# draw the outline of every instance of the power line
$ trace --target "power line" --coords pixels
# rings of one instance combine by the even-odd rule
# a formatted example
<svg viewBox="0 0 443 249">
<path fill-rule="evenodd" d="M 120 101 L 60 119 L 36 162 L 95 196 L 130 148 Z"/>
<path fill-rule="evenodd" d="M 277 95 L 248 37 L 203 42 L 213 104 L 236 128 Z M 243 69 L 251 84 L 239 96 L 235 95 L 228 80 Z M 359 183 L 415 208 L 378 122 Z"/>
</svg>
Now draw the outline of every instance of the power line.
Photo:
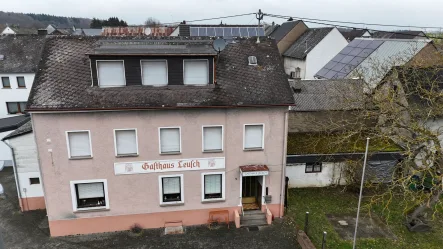
<svg viewBox="0 0 443 249">
<path fill-rule="evenodd" d="M 377 26 L 392 27 L 411 28 L 430 29 L 442 29 L 443 27 L 430 27 L 432 26 L 424 27 L 419 26 L 403 25 L 387 24 L 367 23 L 356 22 L 342 21 L 333 20 L 319 19 L 310 18 L 298 17 L 291 17 L 293 18 L 303 20 L 308 20 L 324 22 L 340 23 L 347 24 L 361 25 L 372 26 Z M 283 17 L 287 17 L 288 18 L 292 16 L 281 16 Z"/>
<path fill-rule="evenodd" d="M 273 14 L 264 14 L 267 16 L 278 18 L 288 19 L 291 18 L 303 21 L 309 23 L 311 23 L 323 25 L 337 27 L 353 29 L 364 30 L 364 28 L 360 28 L 351 26 L 339 25 L 328 23 L 312 21 L 300 19 L 296 17 L 286 16 L 277 15 Z M 407 34 L 399 32 L 393 31 L 387 31 L 372 29 L 367 29 L 369 30 L 377 32 L 382 32 L 396 34 L 403 35 L 407 35 Z M 437 37 L 422 35 L 414 35 L 416 36 L 431 39 L 439 39 L 443 40 L 443 37 Z"/>
<path fill-rule="evenodd" d="M 226 16 L 210 18 L 194 20 L 186 21 L 186 23 L 196 22 L 203 21 L 217 20 L 227 18 L 239 17 L 244 16 L 250 15 L 254 15 L 257 13 L 244 13 L 246 14 L 242 14 Z M 181 22 L 179 21 L 180 22 L 165 23 L 161 23 L 166 25 L 169 24 L 177 24 Z"/>
</svg>

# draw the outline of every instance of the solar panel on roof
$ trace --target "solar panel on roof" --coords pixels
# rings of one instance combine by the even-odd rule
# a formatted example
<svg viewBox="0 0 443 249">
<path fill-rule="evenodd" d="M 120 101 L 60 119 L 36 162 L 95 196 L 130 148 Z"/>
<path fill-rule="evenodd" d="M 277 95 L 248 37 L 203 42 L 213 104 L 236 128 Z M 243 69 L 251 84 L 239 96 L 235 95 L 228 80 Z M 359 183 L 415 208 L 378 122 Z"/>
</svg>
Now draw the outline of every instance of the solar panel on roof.
<svg viewBox="0 0 443 249">
<path fill-rule="evenodd" d="M 340 73 L 341 72 L 337 73 L 334 77 L 334 79 L 344 79 L 347 75 L 348 74 Z"/>
<path fill-rule="evenodd" d="M 373 51 L 374 53 L 374 49 L 372 49 L 366 48 L 357 56 L 367 58 Z"/>
<path fill-rule="evenodd" d="M 345 55 L 339 54 L 337 54 L 332 60 L 332 61 L 339 62 L 345 57 Z"/>
<path fill-rule="evenodd" d="M 347 65 L 344 67 L 343 68 L 340 72 L 346 74 L 346 75 L 351 72 L 351 71 L 355 69 L 356 66 L 348 64 L 349 65 Z"/>
<path fill-rule="evenodd" d="M 339 62 L 346 64 L 348 64 L 354 57 L 355 56 L 351 56 L 347 55 Z"/>
<path fill-rule="evenodd" d="M 331 70 L 332 71 L 328 71 L 330 72 L 326 73 L 324 77 L 328 79 L 332 79 L 337 73 L 337 72 Z"/>
<path fill-rule="evenodd" d="M 261 36 L 265 36 L 265 33 L 264 28 L 259 28 L 258 31 L 258 35 Z"/>
<path fill-rule="evenodd" d="M 354 48 L 348 55 L 352 56 L 356 56 L 364 50 L 360 48 Z"/>
<path fill-rule="evenodd" d="M 207 36 L 207 32 L 206 27 L 200 27 L 199 30 L 199 34 L 197 35 L 202 36 Z"/>
<path fill-rule="evenodd" d="M 240 36 L 240 32 L 238 27 L 233 27 L 231 32 L 232 34 L 232 36 L 236 36 L 236 37 Z"/>
<path fill-rule="evenodd" d="M 248 28 L 249 37 L 253 36 L 257 36 L 257 32 L 256 28 Z"/>
<path fill-rule="evenodd" d="M 198 36 L 198 28 L 191 27 L 190 30 L 190 35 L 193 36 Z"/>
<path fill-rule="evenodd" d="M 369 40 L 362 40 L 357 46 L 357 47 L 361 48 L 365 48 L 373 41 Z"/>
<path fill-rule="evenodd" d="M 355 40 L 351 41 L 352 42 L 347 45 L 351 47 L 356 47 L 360 44 L 361 40 L 359 39 L 353 39 Z"/>
<path fill-rule="evenodd" d="M 215 30 L 215 35 L 218 36 L 223 36 L 223 29 L 218 27 L 214 28 Z"/>
<path fill-rule="evenodd" d="M 325 68 L 322 68 L 317 74 L 318 76 L 323 77 L 329 72 L 329 70 Z"/>
<path fill-rule="evenodd" d="M 370 48 L 375 50 L 376 49 L 384 42 L 379 40 L 375 40 L 371 42 L 366 48 Z"/>
<path fill-rule="evenodd" d="M 331 69 L 338 63 L 336 62 L 331 61 L 327 63 L 324 67 L 324 68 L 329 69 Z"/>
<path fill-rule="evenodd" d="M 354 66 L 358 66 L 365 58 L 357 57 L 355 57 L 349 64 Z"/>
<path fill-rule="evenodd" d="M 344 54 L 345 55 L 349 54 L 349 52 L 351 52 L 353 48 L 348 45 L 349 46 L 345 47 L 341 52 L 340 50 L 340 54 Z"/>
<path fill-rule="evenodd" d="M 207 30 L 207 36 L 216 36 L 215 33 L 214 27 L 208 27 Z"/>
<path fill-rule="evenodd" d="M 248 37 L 249 36 L 247 28 L 239 28 L 240 30 L 240 36 L 244 37 Z"/>
<path fill-rule="evenodd" d="M 224 34 L 225 37 L 229 37 L 232 36 L 232 30 L 231 32 L 232 28 L 225 28 L 227 27 L 223 28 Z"/>
<path fill-rule="evenodd" d="M 339 72 L 347 65 L 342 63 L 338 63 L 331 69 L 337 72 Z"/>
</svg>

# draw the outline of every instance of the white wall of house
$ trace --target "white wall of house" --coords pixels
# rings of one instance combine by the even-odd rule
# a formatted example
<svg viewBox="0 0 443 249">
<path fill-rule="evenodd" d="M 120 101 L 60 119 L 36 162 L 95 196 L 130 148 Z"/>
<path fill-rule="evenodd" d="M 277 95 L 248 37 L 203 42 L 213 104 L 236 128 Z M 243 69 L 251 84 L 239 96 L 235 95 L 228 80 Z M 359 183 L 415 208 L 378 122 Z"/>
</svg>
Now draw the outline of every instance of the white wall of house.
<svg viewBox="0 0 443 249">
<path fill-rule="evenodd" d="M 35 74 L 33 73 L 27 73 L 1 74 L 0 72 L 0 77 L 5 77 L 9 77 L 11 88 L 3 88 L 3 86 L 0 78 L 0 118 L 10 117 L 15 115 L 8 114 L 6 102 L 27 102 L 28 98 L 33 82 Z M 17 78 L 22 76 L 25 80 L 26 88 L 18 88 Z"/>
<path fill-rule="evenodd" d="M 9 27 L 6 27 L 2 32 L 1 34 L 3 35 L 14 34 L 16 33 Z"/>
<path fill-rule="evenodd" d="M 171 36 L 179 36 L 179 27 L 177 26 L 174 31 L 169 35 Z"/>
<path fill-rule="evenodd" d="M 35 197 L 39 197 L 43 196 L 43 191 L 42 187 L 38 160 L 37 151 L 34 135 L 33 133 L 29 133 L 16 137 L 12 138 L 7 141 L 14 149 L 14 153 L 15 155 L 17 172 L 20 185 L 20 190 L 22 198 Z M 32 184 L 31 186 L 30 178 L 36 178 L 40 178 L 40 184 Z"/>
<path fill-rule="evenodd" d="M 348 42 L 338 30 L 339 29 L 335 28 L 309 52 L 306 58 L 306 70 L 305 79 L 314 79 L 314 75 L 325 65 L 334 57 L 345 47 L 348 45 Z"/>
<path fill-rule="evenodd" d="M 367 31 L 360 37 L 369 38 L 371 37 L 371 34 Z"/>
<path fill-rule="evenodd" d="M 2 139 L 6 136 L 12 132 L 13 131 L 8 131 L 6 132 L 1 132 L 0 134 L 0 168 L 2 168 L 2 166 L 12 166 L 12 156 L 11 149 L 3 142 L 1 140 Z"/>
<path fill-rule="evenodd" d="M 286 176 L 289 177 L 289 188 L 319 187 L 324 187 L 338 184 L 345 185 L 345 179 L 342 170 L 344 163 L 342 162 L 332 163 L 334 162 L 322 162 L 322 171 L 318 173 L 305 173 L 306 164 L 304 163 L 288 164 L 286 167 Z"/>
<path fill-rule="evenodd" d="M 304 60 L 295 59 L 290 57 L 284 57 L 284 66 L 286 74 L 290 75 L 290 73 L 295 71 L 298 66 L 300 69 L 300 75 L 301 79 L 305 79 L 306 69 L 306 61 Z"/>
</svg>

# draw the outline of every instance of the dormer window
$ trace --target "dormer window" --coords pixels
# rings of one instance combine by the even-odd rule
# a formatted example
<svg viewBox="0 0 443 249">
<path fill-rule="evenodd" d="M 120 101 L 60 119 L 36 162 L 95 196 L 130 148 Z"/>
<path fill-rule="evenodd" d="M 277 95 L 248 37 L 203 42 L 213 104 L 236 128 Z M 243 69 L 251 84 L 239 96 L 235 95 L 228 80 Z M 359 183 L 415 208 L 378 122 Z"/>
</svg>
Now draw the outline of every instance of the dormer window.
<svg viewBox="0 0 443 249">
<path fill-rule="evenodd" d="M 97 71 L 98 85 L 101 87 L 116 87 L 125 86 L 126 84 L 124 64 L 124 60 L 113 61 L 115 60 L 97 60 Z"/>
<path fill-rule="evenodd" d="M 184 73 L 183 71 L 184 77 L 183 76 L 184 81 L 184 85 L 207 85 L 209 82 L 209 63 L 207 59 L 202 60 L 194 59 L 192 60 L 185 60 L 183 61 L 184 65 Z"/>
<path fill-rule="evenodd" d="M 257 65 L 257 58 L 254 56 L 249 56 L 248 59 L 248 64 L 251 65 Z"/>
<path fill-rule="evenodd" d="M 142 74 L 142 85 L 159 86 L 164 86 L 168 84 L 168 68 L 167 61 L 165 60 L 142 60 L 141 62 Z"/>
</svg>

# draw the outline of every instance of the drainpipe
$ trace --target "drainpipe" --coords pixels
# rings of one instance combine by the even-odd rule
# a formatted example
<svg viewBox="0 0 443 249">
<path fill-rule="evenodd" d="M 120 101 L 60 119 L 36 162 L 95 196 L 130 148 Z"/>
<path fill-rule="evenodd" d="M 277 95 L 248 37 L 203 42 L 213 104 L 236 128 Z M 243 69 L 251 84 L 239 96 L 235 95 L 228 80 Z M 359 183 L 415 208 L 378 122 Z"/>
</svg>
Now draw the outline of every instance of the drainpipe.
<svg viewBox="0 0 443 249">
<path fill-rule="evenodd" d="M 285 190 L 285 177 L 286 163 L 287 149 L 286 151 L 287 145 L 287 141 L 288 133 L 287 135 L 288 123 L 288 117 L 289 111 L 288 109 L 285 113 L 284 118 L 284 132 L 283 136 L 284 138 L 283 142 L 282 165 L 281 186 L 280 205 L 280 218 L 283 218 L 284 206 Z"/>
<path fill-rule="evenodd" d="M 19 199 L 20 208 L 23 209 L 22 200 L 22 198 L 20 190 L 20 185 L 18 177 L 18 175 L 16 167 L 16 160 L 14 151 L 13 147 L 10 146 L 7 142 L 3 141 L 4 144 L 10 148 L 12 155 L 13 168 L 15 180 L 16 182 L 16 186 Z"/>
</svg>

